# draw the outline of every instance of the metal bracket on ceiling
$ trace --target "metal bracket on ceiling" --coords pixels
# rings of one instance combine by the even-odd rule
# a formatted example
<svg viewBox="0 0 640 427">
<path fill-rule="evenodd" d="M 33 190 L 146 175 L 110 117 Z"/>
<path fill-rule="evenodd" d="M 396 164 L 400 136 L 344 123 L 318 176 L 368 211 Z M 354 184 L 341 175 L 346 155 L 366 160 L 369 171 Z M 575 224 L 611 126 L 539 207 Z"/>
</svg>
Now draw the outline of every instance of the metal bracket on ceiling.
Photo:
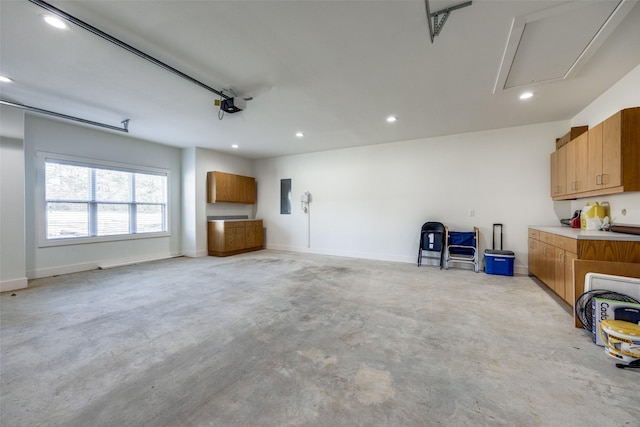
<svg viewBox="0 0 640 427">
<path fill-rule="evenodd" d="M 129 118 L 122 121 L 123 126 L 122 128 L 115 126 L 81 118 L 35 107 L 4 100 L 0 100 L 0 105 L 3 105 L 28 111 L 52 116 L 64 119 L 104 128 L 121 132 L 128 133 Z"/>
<path fill-rule="evenodd" d="M 430 38 L 432 43 L 434 42 L 434 38 L 440 34 L 444 25 L 448 18 L 451 11 L 463 8 L 471 5 L 473 1 L 469 1 L 456 5 L 431 13 L 430 10 L 429 0 L 425 0 L 426 11 L 429 27 Z"/>
</svg>

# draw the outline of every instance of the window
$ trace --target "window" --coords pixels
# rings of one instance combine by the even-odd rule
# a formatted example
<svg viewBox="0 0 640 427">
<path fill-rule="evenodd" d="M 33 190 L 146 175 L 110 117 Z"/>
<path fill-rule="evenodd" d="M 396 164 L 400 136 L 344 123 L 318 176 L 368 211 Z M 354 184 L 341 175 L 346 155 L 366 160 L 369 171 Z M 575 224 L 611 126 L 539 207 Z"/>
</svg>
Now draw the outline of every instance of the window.
<svg viewBox="0 0 640 427">
<path fill-rule="evenodd" d="M 45 205 L 44 232 L 44 242 L 67 242 L 74 243 L 167 235 L 167 184 L 168 172 L 155 170 L 133 166 L 109 164 L 98 162 L 94 164 L 89 160 L 74 160 L 65 156 L 49 157 L 47 154 L 44 158 L 44 201 Z"/>
</svg>

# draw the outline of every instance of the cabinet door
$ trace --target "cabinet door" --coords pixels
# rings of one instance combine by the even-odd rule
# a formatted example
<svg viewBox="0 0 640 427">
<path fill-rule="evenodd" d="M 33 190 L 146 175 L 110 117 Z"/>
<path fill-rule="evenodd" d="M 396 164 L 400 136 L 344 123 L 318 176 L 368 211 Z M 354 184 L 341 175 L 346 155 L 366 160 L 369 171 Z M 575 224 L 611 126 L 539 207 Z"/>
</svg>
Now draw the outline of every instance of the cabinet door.
<svg viewBox="0 0 640 427">
<path fill-rule="evenodd" d="M 256 182 L 255 178 L 251 177 L 247 177 L 246 192 L 246 203 L 249 204 L 255 204 L 256 202 L 257 195 L 256 194 Z"/>
<path fill-rule="evenodd" d="M 558 151 L 556 150 L 550 154 L 550 194 L 552 198 L 558 195 L 558 191 L 559 187 L 558 182 L 557 160 L 558 156 Z"/>
<path fill-rule="evenodd" d="M 541 248 L 542 248 L 540 260 L 540 275 L 536 276 L 551 289 L 555 290 L 555 247 L 549 244 L 545 243 L 541 243 Z"/>
<path fill-rule="evenodd" d="M 577 139 L 574 139 L 564 146 L 566 151 L 566 177 L 565 190 L 566 194 L 573 194 L 577 192 L 577 159 L 576 157 Z"/>
<path fill-rule="evenodd" d="M 540 271 L 539 267 L 540 259 L 540 242 L 537 240 L 529 237 L 528 242 L 528 268 L 530 273 L 535 276 L 539 277 Z"/>
<path fill-rule="evenodd" d="M 565 263 L 566 259 L 565 255 L 565 251 L 556 248 L 555 253 L 554 278 L 553 289 L 561 298 L 565 299 Z"/>
<path fill-rule="evenodd" d="M 235 230 L 235 250 L 245 249 L 247 247 L 246 242 L 246 229 L 243 225 L 242 227 L 237 227 Z"/>
<path fill-rule="evenodd" d="M 263 243 L 263 232 L 262 221 L 251 221 L 247 222 L 246 231 L 246 247 L 249 248 L 262 247 Z"/>
<path fill-rule="evenodd" d="M 622 185 L 622 170 L 621 123 L 622 113 L 620 111 L 606 120 L 602 123 L 602 165 L 601 188 L 607 188 L 614 187 Z"/>
<path fill-rule="evenodd" d="M 241 176 L 239 178 L 240 188 L 239 197 L 242 202 L 248 204 L 255 204 L 256 199 L 255 190 L 256 189 L 255 182 L 255 178 L 251 177 Z"/>
<path fill-rule="evenodd" d="M 557 175 L 558 195 L 563 195 L 567 194 L 567 189 L 566 185 L 567 177 L 567 153 L 568 145 L 566 145 L 557 149 Z"/>
<path fill-rule="evenodd" d="M 211 253 L 215 251 L 220 252 L 224 250 L 224 227 L 219 223 L 212 222 L 208 222 L 208 249 Z"/>
<path fill-rule="evenodd" d="M 233 251 L 245 248 L 246 243 L 246 239 L 245 224 L 242 222 L 224 222 L 224 251 Z"/>
<path fill-rule="evenodd" d="M 550 188 L 551 196 L 554 197 L 565 195 L 566 191 L 567 171 L 566 167 L 567 153 L 567 145 L 561 147 L 550 155 L 550 163 L 551 179 Z"/>
<path fill-rule="evenodd" d="M 574 178 L 574 182 L 571 193 L 581 193 L 587 190 L 587 183 L 589 176 L 587 171 L 589 159 L 588 160 L 589 152 L 588 154 L 589 146 L 589 136 L 586 132 L 570 142 L 573 144 L 574 168 L 573 176 Z"/>
<path fill-rule="evenodd" d="M 207 195 L 207 202 L 209 203 L 224 202 L 230 200 L 231 196 L 231 184 L 230 175 L 223 172 L 215 171 L 213 172 L 208 172 L 207 179 L 208 190 Z"/>
<path fill-rule="evenodd" d="M 564 298 L 566 302 L 573 306 L 575 302 L 577 296 L 574 295 L 573 274 L 573 260 L 578 258 L 577 254 L 565 250 L 564 255 Z"/>
<path fill-rule="evenodd" d="M 602 169 L 603 147 L 602 143 L 603 133 L 603 124 L 600 123 L 588 131 L 588 152 L 587 175 L 587 190 L 595 190 L 601 188 L 602 184 Z"/>
</svg>

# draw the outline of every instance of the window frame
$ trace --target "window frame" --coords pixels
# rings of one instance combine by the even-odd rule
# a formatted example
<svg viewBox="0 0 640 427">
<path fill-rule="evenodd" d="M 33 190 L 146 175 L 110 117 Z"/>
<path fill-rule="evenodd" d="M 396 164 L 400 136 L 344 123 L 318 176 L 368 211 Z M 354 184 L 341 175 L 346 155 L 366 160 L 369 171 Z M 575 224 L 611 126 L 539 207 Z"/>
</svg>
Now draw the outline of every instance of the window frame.
<svg viewBox="0 0 640 427">
<path fill-rule="evenodd" d="M 171 194 L 170 186 L 171 180 L 170 170 L 160 168 L 116 162 L 45 152 L 37 152 L 37 176 L 35 209 L 38 234 L 38 247 L 46 247 L 120 241 L 135 240 L 171 236 L 171 210 L 170 206 Z M 47 238 L 47 212 L 46 187 L 46 165 L 47 161 L 63 164 L 74 165 L 96 169 L 103 169 L 151 175 L 166 176 L 166 186 L 165 219 L 166 231 L 98 236 L 71 237 L 65 238 Z M 92 205 L 96 206 L 100 203 L 95 201 L 88 204 L 90 210 Z M 144 202 L 133 203 L 133 206 L 148 204 Z M 93 221 L 89 220 L 89 226 Z"/>
</svg>

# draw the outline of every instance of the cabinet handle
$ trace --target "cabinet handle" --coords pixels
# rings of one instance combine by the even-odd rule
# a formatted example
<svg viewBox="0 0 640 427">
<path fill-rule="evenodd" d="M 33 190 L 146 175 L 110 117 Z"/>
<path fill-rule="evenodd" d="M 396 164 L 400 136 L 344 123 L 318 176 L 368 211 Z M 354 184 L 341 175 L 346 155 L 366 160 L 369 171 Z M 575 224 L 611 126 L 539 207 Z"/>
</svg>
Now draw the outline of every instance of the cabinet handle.
<svg viewBox="0 0 640 427">
<path fill-rule="evenodd" d="M 602 183 L 602 175 L 596 175 L 596 180 L 595 184 L 597 185 L 601 185 Z"/>
<path fill-rule="evenodd" d="M 606 184 L 605 181 L 605 176 L 608 176 L 608 174 L 602 174 L 601 177 L 601 185 L 605 185 Z M 608 183 L 608 180 L 607 181 Z"/>
</svg>

